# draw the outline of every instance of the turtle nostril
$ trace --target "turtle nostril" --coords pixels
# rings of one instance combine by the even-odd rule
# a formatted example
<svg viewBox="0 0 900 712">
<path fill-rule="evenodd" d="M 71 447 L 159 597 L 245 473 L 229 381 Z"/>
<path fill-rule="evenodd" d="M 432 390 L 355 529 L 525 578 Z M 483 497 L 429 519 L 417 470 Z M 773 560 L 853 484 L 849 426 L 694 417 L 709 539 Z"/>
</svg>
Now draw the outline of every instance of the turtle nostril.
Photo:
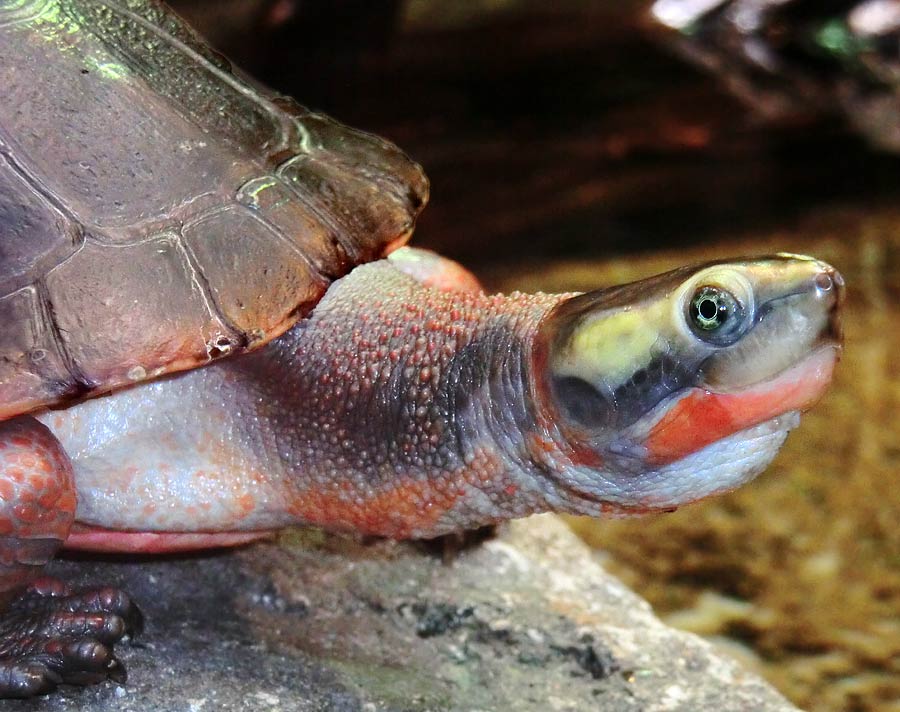
<svg viewBox="0 0 900 712">
<path fill-rule="evenodd" d="M 834 285 L 834 281 L 831 275 L 827 272 L 821 272 L 814 278 L 814 283 L 817 289 L 822 292 L 830 291 Z"/>
<path fill-rule="evenodd" d="M 828 299 L 837 309 L 841 306 L 844 296 L 844 280 L 840 272 L 826 263 L 820 261 L 819 265 L 820 269 L 815 275 L 813 279 L 813 284 L 819 296 Z"/>
</svg>

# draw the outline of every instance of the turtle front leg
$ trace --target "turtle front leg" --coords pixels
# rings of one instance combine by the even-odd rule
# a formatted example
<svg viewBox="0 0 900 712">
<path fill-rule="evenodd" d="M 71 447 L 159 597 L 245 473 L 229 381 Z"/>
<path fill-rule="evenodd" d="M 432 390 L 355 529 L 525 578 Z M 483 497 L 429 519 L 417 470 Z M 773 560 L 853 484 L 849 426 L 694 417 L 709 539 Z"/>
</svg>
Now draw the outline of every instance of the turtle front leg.
<svg viewBox="0 0 900 712">
<path fill-rule="evenodd" d="M 42 569 L 66 540 L 75 516 L 76 496 L 71 463 L 59 442 L 45 426 L 27 416 L 0 423 L 0 607 L 0 697 L 27 697 L 49 693 L 60 683 L 92 684 L 109 678 L 123 680 L 126 672 L 112 651 L 113 644 L 140 627 L 140 613 L 124 592 L 108 587 L 75 594 L 61 582 L 40 575 Z"/>
<path fill-rule="evenodd" d="M 388 257 L 390 264 L 402 272 L 412 277 L 425 286 L 443 291 L 476 294 L 484 291 L 477 277 L 470 271 L 457 262 L 426 249 L 404 246 L 391 253 Z"/>
</svg>

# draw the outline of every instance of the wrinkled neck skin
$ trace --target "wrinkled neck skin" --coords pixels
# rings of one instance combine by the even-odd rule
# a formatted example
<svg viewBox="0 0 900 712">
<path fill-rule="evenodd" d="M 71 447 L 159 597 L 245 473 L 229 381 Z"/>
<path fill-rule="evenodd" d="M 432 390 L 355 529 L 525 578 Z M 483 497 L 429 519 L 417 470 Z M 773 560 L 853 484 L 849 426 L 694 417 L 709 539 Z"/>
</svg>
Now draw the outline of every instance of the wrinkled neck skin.
<svg viewBox="0 0 900 712">
<path fill-rule="evenodd" d="M 301 393 L 296 402 L 274 410 L 273 417 L 284 420 L 273 429 L 291 438 L 289 468 L 296 488 L 291 510 L 299 521 L 396 537 L 428 537 L 559 507 L 558 487 L 531 453 L 539 426 L 532 397 L 533 346 L 539 325 L 563 295 L 492 295 L 443 292 L 426 288 L 383 262 L 364 266 L 334 285 L 310 317 L 267 349 L 275 351 L 253 371 L 258 384 L 272 383 L 274 399 Z"/>
<path fill-rule="evenodd" d="M 58 438 L 73 461 L 78 498 L 77 522 L 119 532 L 256 532 L 298 523 L 393 537 L 429 537 L 547 510 L 619 517 L 670 508 L 732 488 L 759 472 L 775 453 L 792 421 L 784 416 L 695 448 L 679 434 L 668 458 L 646 456 L 646 430 L 671 414 L 675 395 L 629 425 L 593 433 L 579 432 L 553 407 L 542 327 L 567 295 L 450 293 L 427 288 L 384 261 L 362 266 L 334 284 L 307 319 L 261 350 L 38 416 Z"/>
<path fill-rule="evenodd" d="M 541 323 L 553 314 L 553 308 L 526 322 L 520 318 L 510 321 L 501 338 L 485 339 L 476 331 L 475 360 L 486 365 L 475 379 L 453 382 L 474 396 L 456 413 L 460 443 L 494 449 L 517 484 L 514 498 L 496 480 L 486 483 L 491 501 L 500 511 L 499 520 L 545 511 L 620 518 L 676 509 L 680 505 L 732 490 L 757 475 L 773 459 L 790 430 L 799 423 L 799 413 L 791 412 L 729 436 L 664 464 L 652 463 L 642 443 L 648 431 L 682 398 L 690 398 L 690 388 L 666 399 L 637 422 L 614 432 L 589 433 L 569 424 L 556 407 L 548 381 L 546 344 L 541 339 Z M 460 361 L 469 363 L 467 354 L 460 354 Z"/>
<path fill-rule="evenodd" d="M 333 287 L 311 316 L 274 346 L 278 356 L 257 377 L 282 392 L 303 394 L 297 403 L 276 411 L 274 417 L 288 418 L 275 432 L 292 432 L 293 515 L 300 521 L 397 537 L 426 537 L 544 511 L 625 517 L 668 508 L 734 487 L 758 473 L 776 453 L 794 419 L 776 419 L 660 467 L 645 465 L 640 452 L 612 453 L 595 447 L 585 435 L 566 431 L 547 394 L 544 372 L 545 356 L 539 337 L 541 323 L 567 295 L 513 295 L 454 294 L 427 289 L 383 263 L 361 267 Z"/>
</svg>

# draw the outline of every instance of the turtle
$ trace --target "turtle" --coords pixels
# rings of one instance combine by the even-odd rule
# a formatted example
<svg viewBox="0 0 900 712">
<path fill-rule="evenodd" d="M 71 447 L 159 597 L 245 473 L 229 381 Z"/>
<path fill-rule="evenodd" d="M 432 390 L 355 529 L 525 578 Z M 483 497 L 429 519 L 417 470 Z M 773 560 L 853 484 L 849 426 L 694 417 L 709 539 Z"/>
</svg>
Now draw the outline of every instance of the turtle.
<svg viewBox="0 0 900 712">
<path fill-rule="evenodd" d="M 152 0 L 1 0 L 0 72 L 5 92 L 0 114 L 0 442 L 0 696 L 25 697 L 49 692 L 61 683 L 89 684 L 125 675 L 113 646 L 140 628 L 140 612 L 125 592 L 107 586 L 76 593 L 41 570 L 62 546 L 81 550 L 152 553 L 242 544 L 294 523 L 396 538 L 427 538 L 547 510 L 622 517 L 667 510 L 736 487 L 765 469 L 804 410 L 822 397 L 840 352 L 841 276 L 832 266 L 810 257 L 786 254 L 712 262 L 582 294 L 487 294 L 465 268 L 433 253 L 405 247 L 430 190 L 422 169 L 395 146 L 252 86 L 161 3 Z"/>
</svg>

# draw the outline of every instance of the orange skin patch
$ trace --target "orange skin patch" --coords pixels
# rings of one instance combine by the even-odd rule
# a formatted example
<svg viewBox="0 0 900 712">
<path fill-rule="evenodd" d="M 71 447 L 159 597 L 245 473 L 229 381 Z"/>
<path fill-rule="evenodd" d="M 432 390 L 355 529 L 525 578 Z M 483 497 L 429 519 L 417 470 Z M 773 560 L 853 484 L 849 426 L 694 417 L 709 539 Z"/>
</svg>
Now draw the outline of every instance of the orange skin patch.
<svg viewBox="0 0 900 712">
<path fill-rule="evenodd" d="M 64 540 L 73 519 L 76 505 L 71 465 L 50 433 L 37 423 L 7 421 L 2 427 L 11 431 L 5 438 L 0 454 L 0 531 L 21 537 L 52 538 Z"/>
<path fill-rule="evenodd" d="M 361 500 L 349 481 L 342 482 L 343 487 L 325 491 L 305 490 L 297 494 L 290 507 L 290 513 L 303 523 L 400 539 L 433 535 L 443 531 L 441 524 L 451 518 L 454 507 L 465 499 L 471 488 L 487 491 L 496 490 L 511 496 L 518 488 L 504 479 L 505 470 L 495 454 L 480 448 L 467 467 L 436 479 L 416 480 L 401 478 L 390 489 Z"/>
<path fill-rule="evenodd" d="M 0 536 L 4 537 L 0 567 L 0 598 L 31 580 L 65 539 L 74 520 L 76 503 L 72 467 L 61 446 L 47 428 L 29 417 L 0 423 Z"/>
<path fill-rule="evenodd" d="M 475 275 L 458 263 L 448 259 L 428 250 L 417 249 L 414 256 L 410 259 L 398 259 L 392 262 L 393 266 L 413 277 L 421 284 L 434 289 L 447 292 L 457 292 L 477 294 L 483 292 L 483 288 Z M 430 331 L 439 330 L 442 325 L 439 320 L 433 319 L 425 327 Z"/>
<path fill-rule="evenodd" d="M 299 493 L 290 507 L 290 512 L 303 522 L 324 527 L 399 538 L 411 537 L 416 531 L 426 531 L 432 528 L 439 519 L 450 510 L 461 492 L 435 492 L 430 482 L 403 481 L 384 493 L 378 494 L 361 504 L 355 501 L 352 493 L 342 496 L 339 491 L 321 491 L 307 490 Z"/>
<path fill-rule="evenodd" d="M 830 382 L 836 359 L 835 350 L 828 348 L 817 352 L 771 381 L 733 393 L 715 393 L 697 388 L 676 403 L 654 426 L 644 444 L 647 450 L 647 461 L 654 465 L 664 465 L 678 460 L 719 440 L 788 412 L 807 409 L 818 401 Z"/>
</svg>

